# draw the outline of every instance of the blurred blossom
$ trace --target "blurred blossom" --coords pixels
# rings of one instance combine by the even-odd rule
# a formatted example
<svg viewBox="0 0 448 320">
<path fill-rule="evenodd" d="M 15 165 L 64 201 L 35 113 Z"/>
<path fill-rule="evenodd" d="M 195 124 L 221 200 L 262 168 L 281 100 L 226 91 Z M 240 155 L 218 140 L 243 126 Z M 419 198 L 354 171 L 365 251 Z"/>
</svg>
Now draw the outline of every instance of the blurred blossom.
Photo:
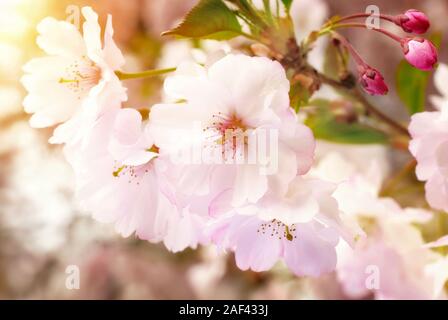
<svg viewBox="0 0 448 320">
<path fill-rule="evenodd" d="M 170 29 L 180 22 L 182 17 L 199 1 L 197 0 L 172 0 L 168 1 L 164 0 L 144 0 L 142 10 L 143 20 L 147 30 L 152 35 L 156 37 L 160 36 L 161 33 Z"/>
<path fill-rule="evenodd" d="M 290 14 L 294 25 L 294 29 L 296 40 L 298 44 L 305 40 L 308 35 L 312 32 L 320 29 L 320 28 L 329 17 L 329 8 L 327 4 L 324 0 L 293 0 L 290 10 Z M 326 38 L 322 37 L 315 42 L 313 50 L 309 54 L 309 61 L 317 70 L 322 71 L 323 67 L 325 49 L 328 42 Z M 260 9 L 264 8 L 263 0 L 253 0 L 255 6 Z M 271 8 L 272 12 L 276 12 L 276 2 L 271 0 Z M 285 9 L 283 5 L 279 12 L 284 16 Z"/>
<path fill-rule="evenodd" d="M 316 151 L 316 165 L 311 169 L 310 175 L 319 177 L 322 179 L 337 183 L 345 181 L 356 175 L 361 175 L 367 181 L 373 190 L 379 190 L 383 181 L 390 171 L 390 165 L 388 157 L 388 151 L 386 147 L 379 145 L 344 145 L 331 143 L 322 141 L 318 141 Z"/>
<path fill-rule="evenodd" d="M 19 14 L 18 12 L 6 10 L 4 10 L 9 8 L 4 8 L 5 4 L 2 3 L 2 10 L 0 10 L 0 36 L 3 36 L 7 38 L 18 38 L 24 35 L 28 30 L 30 26 L 26 18 Z"/>
<path fill-rule="evenodd" d="M 33 30 L 35 21 L 47 7 L 51 0 L 41 0 L 37 1 L 33 0 L 2 0 L 0 3 L 0 42 L 3 40 L 15 41 L 19 43 L 23 46 L 28 45 L 23 43 L 23 39 L 28 39 L 30 34 Z M 31 6 L 33 10 L 29 10 Z"/>
<path fill-rule="evenodd" d="M 5 87 L 0 86 L 0 119 L 4 118 L 3 117 L 11 115 L 21 111 L 20 106 L 22 99 L 22 95 L 20 91 L 16 87 L 12 86 L 3 86 Z"/>
<path fill-rule="evenodd" d="M 254 291 L 250 298 L 256 300 L 284 300 L 293 298 L 292 295 L 293 289 L 292 282 L 286 282 L 275 280 L 270 280 L 268 283 L 262 286 L 257 290 Z M 302 289 L 301 291 L 297 290 L 295 291 L 296 293 L 303 292 L 303 288 L 295 288 L 298 289 Z"/>
<path fill-rule="evenodd" d="M 338 201 L 341 210 L 348 215 L 348 219 L 354 219 L 352 224 L 354 231 L 358 233 L 358 240 L 353 249 L 341 243 L 338 249 L 341 258 L 338 262 L 337 274 L 345 293 L 353 298 L 365 298 L 371 296 L 381 299 L 429 299 L 443 297 L 443 293 L 435 290 L 437 274 L 429 273 L 425 270 L 430 264 L 440 261 L 443 257 L 424 247 L 424 242 L 419 229 L 410 223 L 424 223 L 430 220 L 432 216 L 430 212 L 419 209 L 411 208 L 402 209 L 395 201 L 389 198 L 378 198 L 379 182 L 368 178 L 370 176 L 360 174 L 351 163 L 331 155 L 332 161 L 322 160 L 320 164 L 320 172 L 344 171 L 351 172 L 346 181 L 340 185 L 334 195 Z M 368 287 L 369 266 L 379 271 L 378 287 Z M 362 172 L 369 171 L 364 168 Z"/>
<path fill-rule="evenodd" d="M 81 280 L 80 290 L 74 290 L 77 292 L 69 292 L 69 297 L 75 298 L 92 299 L 183 299 L 190 298 L 194 295 L 185 277 L 185 273 L 181 272 L 183 266 L 177 266 L 166 260 L 158 258 L 146 250 L 133 249 L 130 247 L 117 247 L 99 246 L 92 249 L 82 262 L 80 272 L 83 276 Z"/>
<path fill-rule="evenodd" d="M 179 41 L 172 41 L 166 42 L 163 46 L 160 58 L 157 65 L 158 68 L 167 68 L 176 67 L 183 62 L 189 61 L 209 65 L 225 55 L 230 53 L 232 49 L 230 45 L 226 43 L 212 40 L 202 40 L 199 47 L 194 47 L 192 42 L 188 40 L 181 40 Z"/>
<path fill-rule="evenodd" d="M 297 42 L 300 43 L 313 31 L 319 30 L 320 28 L 325 22 L 329 17 L 329 9 L 327 3 L 322 0 L 307 1 L 309 0 L 295 0 L 292 5 L 290 10 L 290 14 L 292 18 L 294 25 L 296 37 Z"/>
<path fill-rule="evenodd" d="M 193 289 L 199 299 L 206 299 L 212 297 L 220 297 L 225 298 L 225 295 L 216 292 L 216 288 L 224 276 L 226 271 L 226 256 L 218 254 L 215 248 L 208 247 L 201 250 L 202 261 L 199 263 L 194 265 L 188 270 L 187 275 Z"/>
<path fill-rule="evenodd" d="M 141 1 L 137 0 L 110 0 L 104 1 L 90 0 L 72 1 L 68 4 L 76 4 L 81 7 L 81 6 L 90 5 L 98 14 L 103 25 L 105 25 L 105 18 L 109 14 L 113 15 L 114 35 L 114 39 L 120 44 L 132 42 L 133 38 L 139 30 L 139 17 L 141 10 Z"/>
<path fill-rule="evenodd" d="M 23 61 L 23 52 L 21 48 L 15 45 L 0 41 L 0 74 L 2 80 L 11 81 L 16 81 L 20 73 L 21 68 Z"/>
<path fill-rule="evenodd" d="M 441 63 L 438 67 L 435 73 L 434 80 L 436 88 L 440 95 L 432 95 L 430 98 L 433 106 L 439 110 L 443 109 L 443 105 L 448 103 L 448 85 L 447 87 L 448 79 L 448 65 Z"/>
<path fill-rule="evenodd" d="M 329 17 L 329 8 L 325 1 L 321 0 L 315 0 L 311 1 L 305 0 L 295 0 L 292 5 L 290 13 L 294 23 L 296 39 L 298 43 L 300 43 L 305 40 L 308 35 L 313 31 L 319 30 L 321 27 Z M 328 41 L 326 37 L 321 37 L 316 41 L 314 49 L 309 53 L 309 63 L 319 71 L 323 71 L 325 51 Z"/>
<path fill-rule="evenodd" d="M 417 161 L 416 174 L 420 181 L 425 181 L 425 192 L 427 201 L 432 208 L 448 211 L 447 190 L 447 172 L 448 160 L 447 156 L 448 140 L 448 132 L 447 128 L 448 118 L 448 97 L 446 87 L 446 82 L 448 78 L 448 66 L 442 63 L 437 70 L 435 76 L 435 84 L 441 95 L 431 96 L 431 101 L 437 110 L 432 112 L 422 112 L 414 114 L 409 125 L 409 131 L 412 137 L 409 147 L 410 151 Z"/>
<path fill-rule="evenodd" d="M 11 170 L 7 180 L 7 187 L 4 191 L 6 201 L 1 205 L 7 227 L 27 237 L 26 245 L 30 250 L 45 253 L 59 248 L 64 242 L 66 229 L 71 220 L 74 213 L 74 202 L 72 198 L 73 190 L 73 179 L 71 169 L 64 160 L 59 150 L 48 150 L 38 132 L 31 129 L 26 123 L 22 122 L 15 125 L 7 132 L 0 134 L 2 146 L 9 145 L 10 150 L 14 152 L 14 156 L 11 166 Z"/>
</svg>

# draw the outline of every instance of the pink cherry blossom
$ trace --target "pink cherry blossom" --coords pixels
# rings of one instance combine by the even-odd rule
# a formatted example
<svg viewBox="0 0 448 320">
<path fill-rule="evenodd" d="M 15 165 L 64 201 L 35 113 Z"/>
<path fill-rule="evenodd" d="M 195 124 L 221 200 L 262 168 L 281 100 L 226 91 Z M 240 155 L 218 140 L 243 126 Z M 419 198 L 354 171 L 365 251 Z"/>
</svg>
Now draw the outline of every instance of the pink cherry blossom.
<svg viewBox="0 0 448 320">
<path fill-rule="evenodd" d="M 435 283 L 433 278 L 426 273 L 426 267 L 438 259 L 437 254 L 417 246 L 405 249 L 399 239 L 390 240 L 389 235 L 376 234 L 360 241 L 357 245 L 352 255 L 341 261 L 338 270 L 338 277 L 346 294 L 353 299 L 359 299 L 373 297 L 377 299 L 429 299 L 440 298 L 440 291 L 433 297 Z M 395 228 L 387 232 L 412 232 L 412 225 L 407 225 L 400 228 Z M 401 233 L 402 236 L 411 236 L 411 234 Z M 378 274 L 377 284 L 375 278 Z"/>
<path fill-rule="evenodd" d="M 445 105 L 441 111 L 417 113 L 412 118 L 409 128 L 412 138 L 409 148 L 417 161 L 416 173 L 419 180 L 425 181 L 426 199 L 432 208 L 448 211 L 448 136 L 448 106 Z"/>
<path fill-rule="evenodd" d="M 440 94 L 441 95 L 434 95 L 430 96 L 430 100 L 432 104 L 436 109 L 441 110 L 448 100 L 448 88 L 446 84 L 448 80 L 448 65 L 441 63 L 437 68 L 434 75 L 434 82 L 435 86 Z"/>
<path fill-rule="evenodd" d="M 272 268 L 276 262 L 282 259 L 296 276 L 316 276 L 333 271 L 336 265 L 336 252 L 335 247 L 339 239 L 332 235 L 332 230 L 316 222 L 293 225 L 289 227 L 278 221 L 267 222 L 255 217 L 237 215 L 229 220 L 227 225 L 217 232 L 213 240 L 221 246 L 235 251 L 236 265 L 243 270 L 250 269 L 257 272 L 266 271 Z"/>
<path fill-rule="evenodd" d="M 278 135 L 278 139 L 267 146 L 273 150 L 278 149 L 266 162 L 223 164 L 204 163 L 203 166 L 184 163 L 183 172 L 189 179 L 178 179 L 187 183 L 181 189 L 190 189 L 192 185 L 201 184 L 201 188 L 210 190 L 211 176 L 216 172 L 225 170 L 227 177 L 234 177 L 230 184 L 216 187 L 219 192 L 229 188 L 233 190 L 231 201 L 233 205 L 238 206 L 248 202 L 256 203 L 273 185 L 280 192 L 284 192 L 296 175 L 306 173 L 312 164 L 314 148 L 314 140 L 310 129 L 299 123 L 289 104 L 289 82 L 280 64 L 265 58 L 230 54 L 207 68 L 192 64 L 184 64 L 179 67 L 177 73 L 165 81 L 165 90 L 168 96 L 182 103 L 162 104 L 152 106 L 150 118 L 152 124 L 155 141 L 162 153 L 171 154 L 187 149 L 199 149 L 199 153 L 211 151 L 218 154 L 229 151 L 230 155 L 226 160 L 235 160 L 240 156 L 247 159 L 246 143 L 234 145 L 234 140 L 226 137 L 227 130 L 238 133 L 242 136 L 247 134 L 249 139 L 262 131 Z M 278 170 L 272 174 L 261 174 L 260 170 L 268 164 L 273 164 L 274 157 L 278 157 Z M 196 124 L 199 128 L 199 135 L 188 134 Z M 190 174 L 193 169 L 201 174 Z"/>
<path fill-rule="evenodd" d="M 124 65 L 124 58 L 113 40 L 112 19 L 109 15 L 104 35 L 104 44 L 100 40 L 101 31 L 98 21 L 98 15 L 89 7 L 83 7 L 82 12 L 86 20 L 83 26 L 83 35 L 78 31 L 74 25 L 64 21 L 58 21 L 52 18 L 46 18 L 38 26 L 39 36 L 37 40 L 38 44 L 49 56 L 34 59 L 24 66 L 25 74 L 21 81 L 29 93 L 24 101 L 25 112 L 34 113 L 30 120 L 31 125 L 38 128 L 51 126 L 71 120 L 80 110 L 86 99 L 97 100 L 103 99 L 104 95 L 108 96 L 113 95 L 116 100 L 123 101 L 127 99 L 126 92 L 115 73 Z M 68 140 L 68 135 L 56 138 L 55 142 L 63 142 Z M 100 111 L 97 107 L 89 110 L 94 118 Z M 60 130 L 67 134 L 68 128 L 63 128 Z M 70 127 L 76 127 L 73 123 Z"/>
<path fill-rule="evenodd" d="M 402 45 L 406 60 L 412 65 L 417 68 L 424 71 L 429 71 L 434 68 L 438 61 L 438 57 L 437 50 L 433 44 L 428 40 L 420 38 L 408 38 L 403 41 Z"/>
<path fill-rule="evenodd" d="M 153 242 L 163 241 L 168 248 L 173 251 L 180 251 L 189 246 L 195 247 L 203 239 L 201 230 L 204 219 L 189 212 L 187 208 L 183 208 L 178 206 L 169 186 L 164 179 L 165 166 L 162 157 L 155 151 L 149 129 L 143 126 L 141 117 L 137 110 L 129 109 L 121 109 L 109 112 L 100 117 L 88 134 L 83 143 L 65 145 L 65 151 L 66 157 L 73 167 L 77 178 L 77 194 L 83 208 L 92 214 L 96 220 L 106 223 L 114 223 L 116 230 L 125 237 L 135 233 L 139 238 Z"/>
<path fill-rule="evenodd" d="M 278 260 L 283 260 L 296 276 L 317 276 L 330 272 L 335 268 L 337 259 L 335 247 L 343 236 L 349 239 L 339 219 L 339 213 L 336 201 L 331 195 L 334 189 L 334 185 L 313 179 L 308 180 L 298 177 L 291 184 L 287 194 L 282 197 L 273 197 L 267 196 L 254 206 L 242 207 L 226 213 L 222 213 L 222 218 L 211 227 L 211 240 L 221 249 L 234 251 L 237 265 L 241 270 L 265 271 L 270 269 Z"/>
<path fill-rule="evenodd" d="M 145 126 L 142 129 L 142 117 L 139 112 L 134 109 L 127 108 L 121 110 L 115 120 L 114 130 L 110 139 L 109 147 L 109 151 L 115 160 L 125 165 L 134 166 L 138 166 L 149 162 L 158 156 L 158 153 L 150 149 L 154 144 L 154 143 L 150 134 L 150 126 Z"/>
<path fill-rule="evenodd" d="M 430 212 L 416 208 L 402 208 L 391 198 L 379 198 L 377 193 L 371 188 L 366 180 L 358 176 L 340 185 L 334 195 L 337 200 L 342 211 L 351 217 L 356 219 L 365 234 L 361 234 L 353 249 L 342 246 L 338 249 L 339 256 L 337 274 L 345 293 L 352 298 L 365 298 L 373 296 L 378 299 L 428 299 L 439 298 L 443 296 L 438 284 L 438 273 L 426 270 L 430 265 L 442 261 L 443 257 L 425 247 L 422 235 L 415 224 L 428 222 L 432 216 Z"/>
</svg>

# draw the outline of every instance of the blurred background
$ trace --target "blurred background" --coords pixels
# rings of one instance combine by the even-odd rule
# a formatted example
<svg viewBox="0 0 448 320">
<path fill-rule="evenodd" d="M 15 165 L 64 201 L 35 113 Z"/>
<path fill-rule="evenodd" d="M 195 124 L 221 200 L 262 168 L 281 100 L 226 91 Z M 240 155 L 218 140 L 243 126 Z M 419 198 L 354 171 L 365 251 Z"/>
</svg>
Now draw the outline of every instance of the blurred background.
<svg viewBox="0 0 448 320">
<path fill-rule="evenodd" d="M 156 67 L 170 67 L 190 55 L 201 54 L 194 50 L 196 44 L 188 41 L 172 41 L 160 38 L 160 33 L 174 25 L 197 1 L 193 0 L 0 0 L 0 299 L 22 298 L 29 299 L 206 299 L 250 299 L 333 298 L 342 297 L 331 275 L 316 281 L 294 278 L 280 266 L 268 273 L 242 272 L 236 269 L 232 256 L 218 257 L 212 249 L 188 250 L 179 254 L 171 254 L 162 247 L 132 238 L 124 239 L 116 235 L 112 227 L 95 222 L 86 213 L 79 210 L 74 199 L 74 181 L 71 169 L 64 160 L 60 148 L 46 143 L 52 130 L 33 130 L 27 123 L 29 116 L 23 113 L 21 103 L 25 93 L 20 84 L 21 66 L 31 58 L 43 54 L 35 45 L 37 23 L 46 16 L 53 16 L 64 21 L 69 17 L 74 6 L 91 5 L 99 14 L 103 24 L 108 13 L 112 14 L 116 41 L 125 54 L 127 62 L 126 71 L 141 70 Z M 355 30 L 349 35 L 353 43 L 370 64 L 382 71 L 391 87 L 389 96 L 378 98 L 378 104 L 392 110 L 398 119 L 406 116 L 394 91 L 394 68 L 402 58 L 401 49 L 384 37 L 373 35 L 367 38 L 362 31 Z M 444 0 L 327 0 L 330 14 L 342 15 L 364 11 L 367 6 L 374 3 L 385 13 L 394 14 L 401 13 L 410 8 L 417 8 L 427 13 L 432 23 L 432 31 L 448 29 L 448 1 Z M 137 107 L 149 106 L 160 99 L 160 79 L 126 82 L 130 91 L 128 104 Z M 81 278 L 80 290 L 66 289 L 67 266 L 79 265 Z M 448 61 L 447 53 L 442 44 L 440 61 Z M 431 83 L 429 95 L 436 91 Z M 444 33 L 444 44 L 448 34 Z"/>
</svg>

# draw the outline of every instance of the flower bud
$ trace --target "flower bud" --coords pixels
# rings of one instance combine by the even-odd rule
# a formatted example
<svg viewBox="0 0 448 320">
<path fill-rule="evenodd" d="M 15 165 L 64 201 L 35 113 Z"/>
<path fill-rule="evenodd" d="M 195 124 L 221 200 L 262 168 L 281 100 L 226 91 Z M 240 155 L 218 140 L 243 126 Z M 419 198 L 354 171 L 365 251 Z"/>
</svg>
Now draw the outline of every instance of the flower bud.
<svg viewBox="0 0 448 320">
<path fill-rule="evenodd" d="M 397 25 L 401 26 L 405 32 L 418 34 L 422 34 L 426 33 L 430 26 L 430 22 L 426 15 L 422 12 L 414 9 L 410 9 L 404 14 L 397 17 Z"/>
<path fill-rule="evenodd" d="M 388 93 L 388 88 L 385 82 L 383 77 L 379 71 L 370 67 L 361 67 L 359 71 L 360 71 L 360 80 L 359 80 L 365 91 L 371 95 L 384 95 Z"/>
<path fill-rule="evenodd" d="M 425 39 L 419 38 L 408 38 L 403 41 L 402 45 L 406 60 L 414 67 L 424 71 L 428 71 L 432 70 L 438 61 L 437 50 L 433 44 L 429 41 Z"/>
</svg>

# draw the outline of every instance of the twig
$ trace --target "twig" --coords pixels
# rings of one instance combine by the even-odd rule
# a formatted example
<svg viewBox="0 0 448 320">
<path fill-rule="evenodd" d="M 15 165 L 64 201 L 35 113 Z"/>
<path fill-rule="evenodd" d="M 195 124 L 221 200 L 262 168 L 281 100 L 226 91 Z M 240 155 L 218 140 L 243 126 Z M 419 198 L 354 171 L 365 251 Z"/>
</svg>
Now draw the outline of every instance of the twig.
<svg viewBox="0 0 448 320">
<path fill-rule="evenodd" d="M 330 78 L 322 74 L 319 74 L 322 82 L 331 86 L 341 89 L 350 94 L 357 100 L 364 105 L 367 111 L 386 123 L 397 131 L 409 137 L 411 137 L 406 127 L 402 126 L 401 124 L 396 121 L 392 119 L 372 105 L 359 90 L 358 88 L 349 88 L 342 83 L 336 80 Z"/>
<path fill-rule="evenodd" d="M 389 179 L 386 181 L 380 193 L 381 196 L 386 196 L 392 192 L 396 187 L 409 173 L 414 171 L 416 167 L 417 163 L 415 159 L 412 159 L 399 171 Z"/>
</svg>

